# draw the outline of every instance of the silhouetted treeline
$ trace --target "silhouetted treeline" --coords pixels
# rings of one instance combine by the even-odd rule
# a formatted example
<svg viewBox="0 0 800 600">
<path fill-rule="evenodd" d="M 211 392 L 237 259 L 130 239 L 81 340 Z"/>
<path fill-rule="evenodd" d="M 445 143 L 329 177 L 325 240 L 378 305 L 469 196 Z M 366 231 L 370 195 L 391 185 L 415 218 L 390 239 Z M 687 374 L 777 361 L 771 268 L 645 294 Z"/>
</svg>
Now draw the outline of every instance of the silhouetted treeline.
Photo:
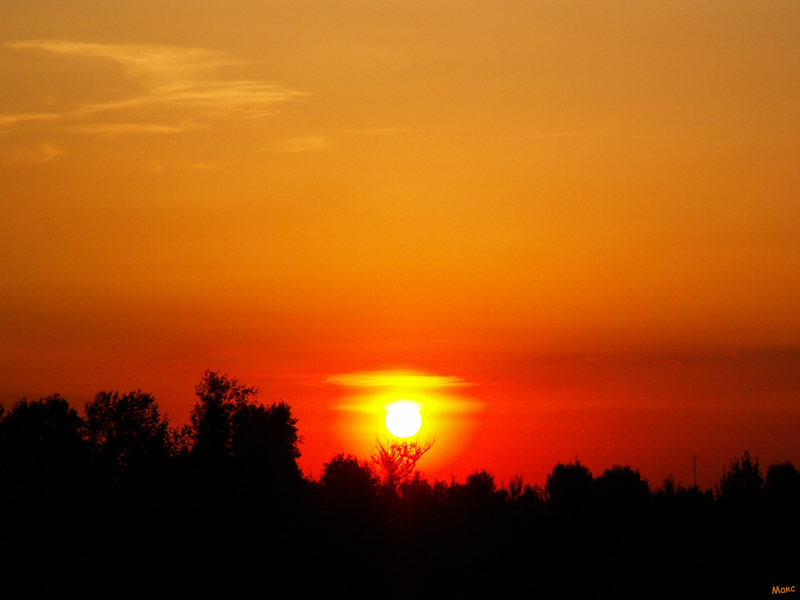
<svg viewBox="0 0 800 600">
<path fill-rule="evenodd" d="M 232 597 L 275 594 L 286 598 L 333 592 L 353 597 L 451 597 L 524 593 L 526 597 L 584 597 L 767 596 L 774 586 L 798 585 L 800 473 L 789 461 L 771 466 L 765 471 L 747 452 L 724 470 L 715 491 L 680 485 L 671 476 L 655 489 L 632 467 L 615 465 L 596 477 L 581 462 L 555 465 L 543 488 L 528 485 L 518 476 L 502 487 L 488 471 L 476 471 L 463 481 L 429 482 L 418 472 L 400 482 L 381 480 L 368 461 L 341 454 L 331 457 L 318 480 L 304 478 L 297 465 L 302 439 L 287 403 L 264 404 L 257 401 L 257 390 L 209 370 L 199 385 L 190 425 L 173 428 L 150 393 L 100 391 L 80 415 L 58 394 L 35 402 L 22 399 L 7 410 L 0 407 L 0 505 L 3 521 L 1 566 L 5 591 L 19 585 L 32 594 L 79 590 L 82 596 L 176 593 Z"/>
</svg>

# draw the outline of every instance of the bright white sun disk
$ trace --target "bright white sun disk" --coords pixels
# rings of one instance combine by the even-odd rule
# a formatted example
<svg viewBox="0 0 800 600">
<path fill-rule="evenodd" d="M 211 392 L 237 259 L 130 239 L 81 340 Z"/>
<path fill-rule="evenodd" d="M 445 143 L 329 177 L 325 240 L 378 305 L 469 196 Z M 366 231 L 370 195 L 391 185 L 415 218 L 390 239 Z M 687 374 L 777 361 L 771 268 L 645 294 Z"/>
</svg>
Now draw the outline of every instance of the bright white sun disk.
<svg viewBox="0 0 800 600">
<path fill-rule="evenodd" d="M 422 420 L 418 403 L 410 401 L 397 401 L 389 405 L 385 421 L 386 426 L 390 433 L 395 436 L 401 438 L 407 438 L 416 434 L 422 426 Z"/>
</svg>

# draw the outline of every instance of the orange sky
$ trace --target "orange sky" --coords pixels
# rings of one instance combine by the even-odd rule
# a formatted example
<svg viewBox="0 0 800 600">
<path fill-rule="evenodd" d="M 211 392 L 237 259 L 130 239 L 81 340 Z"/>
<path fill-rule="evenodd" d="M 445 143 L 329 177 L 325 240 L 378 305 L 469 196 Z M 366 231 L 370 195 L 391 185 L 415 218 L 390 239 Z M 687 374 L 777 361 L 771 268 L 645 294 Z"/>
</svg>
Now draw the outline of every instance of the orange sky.
<svg viewBox="0 0 800 600">
<path fill-rule="evenodd" d="M 116 3 L 78 0 L 68 3 L 9 3 L 0 26 L 0 402 L 60 393 L 79 406 L 101 388 L 150 390 L 177 422 L 187 418 L 194 386 L 206 368 L 217 368 L 261 388 L 261 399 L 290 402 L 305 436 L 303 468 L 318 475 L 322 462 L 341 449 L 364 453 L 369 440 L 350 439 L 339 407 L 348 393 L 328 381 L 333 375 L 400 368 L 472 382 L 459 393 L 483 408 L 453 418 L 462 450 L 430 470 L 440 476 L 486 467 L 505 479 L 517 472 L 540 484 L 555 462 L 579 458 L 597 472 L 616 462 L 637 466 L 656 484 L 670 472 L 689 483 L 695 453 L 701 485 L 712 486 L 727 462 L 747 449 L 767 462 L 800 457 L 800 200 L 800 4 L 792 0 L 757 2 L 383 1 L 202 1 Z"/>
</svg>

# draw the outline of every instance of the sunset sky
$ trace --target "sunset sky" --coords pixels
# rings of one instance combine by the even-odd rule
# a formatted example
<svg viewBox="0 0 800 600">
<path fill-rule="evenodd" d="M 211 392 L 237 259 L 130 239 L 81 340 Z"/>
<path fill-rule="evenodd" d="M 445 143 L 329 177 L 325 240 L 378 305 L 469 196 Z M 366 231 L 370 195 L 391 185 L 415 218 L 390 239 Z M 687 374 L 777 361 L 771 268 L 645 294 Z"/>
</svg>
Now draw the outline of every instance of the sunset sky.
<svg viewBox="0 0 800 600">
<path fill-rule="evenodd" d="M 406 0 L 52 1 L 3 3 L 0 22 L 0 403 L 60 393 L 79 408 L 100 389 L 149 390 L 175 423 L 186 422 L 204 369 L 217 369 L 259 388 L 261 401 L 288 401 L 299 420 L 303 471 L 318 477 L 323 463 L 342 450 L 364 457 L 382 427 L 382 401 L 398 396 L 423 402 L 423 432 L 439 439 L 419 466 L 431 477 L 460 477 L 484 467 L 505 481 L 516 473 L 541 486 L 554 464 L 579 459 L 598 474 L 615 463 L 633 465 L 656 486 L 669 474 L 691 485 L 693 455 L 698 455 L 698 484 L 712 488 L 728 461 L 748 450 L 763 464 L 800 457 L 800 3 L 795 0 L 734 1 Z"/>
</svg>

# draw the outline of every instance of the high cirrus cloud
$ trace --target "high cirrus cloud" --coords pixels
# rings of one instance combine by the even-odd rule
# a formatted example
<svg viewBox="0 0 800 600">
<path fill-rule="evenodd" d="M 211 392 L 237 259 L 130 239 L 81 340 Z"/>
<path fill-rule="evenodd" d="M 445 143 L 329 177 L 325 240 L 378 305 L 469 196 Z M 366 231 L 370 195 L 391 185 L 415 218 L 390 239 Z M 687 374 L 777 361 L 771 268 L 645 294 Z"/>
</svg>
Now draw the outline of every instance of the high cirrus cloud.
<svg viewBox="0 0 800 600">
<path fill-rule="evenodd" d="M 439 388 L 473 386 L 474 384 L 455 376 L 434 375 L 406 370 L 387 370 L 383 371 L 362 371 L 353 373 L 339 374 L 329 377 L 325 382 L 352 387 L 395 387 L 418 388 Z"/>
<path fill-rule="evenodd" d="M 238 64 L 220 52 L 204 49 L 157 45 L 88 43 L 59 40 L 32 40 L 7 44 L 12 51 L 51 56 L 53 60 L 106 61 L 118 65 L 121 80 L 118 93 L 113 98 L 103 97 L 98 88 L 95 100 L 84 101 L 79 106 L 59 111 L 52 110 L 45 114 L 0 114 L 0 127 L 47 119 L 59 119 L 69 131 L 115 135 L 131 133 L 171 133 L 204 128 L 216 120 L 229 118 L 258 118 L 275 113 L 276 105 L 304 98 L 308 95 L 268 81 L 227 78 L 222 75 L 226 68 Z"/>
<path fill-rule="evenodd" d="M 45 143 L 29 148 L 24 148 L 18 149 L 2 157 L 2 164 L 36 164 L 50 161 L 62 154 L 61 150 L 51 143 Z"/>
</svg>

